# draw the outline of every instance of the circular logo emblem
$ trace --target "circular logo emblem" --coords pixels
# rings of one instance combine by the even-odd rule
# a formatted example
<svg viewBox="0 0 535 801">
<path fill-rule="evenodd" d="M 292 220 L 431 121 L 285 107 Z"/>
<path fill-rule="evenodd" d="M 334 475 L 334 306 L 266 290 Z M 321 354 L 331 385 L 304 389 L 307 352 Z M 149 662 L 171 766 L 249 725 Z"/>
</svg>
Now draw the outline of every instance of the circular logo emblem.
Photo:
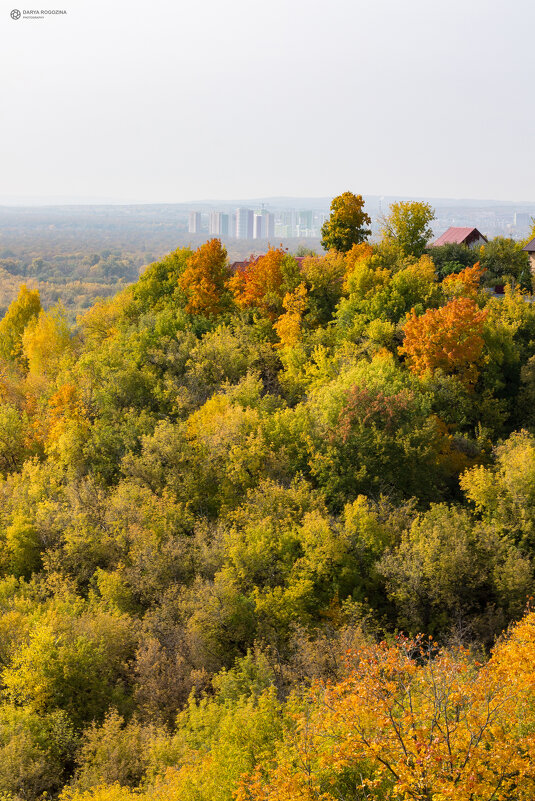
<svg viewBox="0 0 535 801">
<path fill-rule="evenodd" d="M 17 20 L 21 17 L 21 13 L 20 10 L 16 9 L 13 9 L 10 13 L 10 15 L 13 20 Z"/>
</svg>

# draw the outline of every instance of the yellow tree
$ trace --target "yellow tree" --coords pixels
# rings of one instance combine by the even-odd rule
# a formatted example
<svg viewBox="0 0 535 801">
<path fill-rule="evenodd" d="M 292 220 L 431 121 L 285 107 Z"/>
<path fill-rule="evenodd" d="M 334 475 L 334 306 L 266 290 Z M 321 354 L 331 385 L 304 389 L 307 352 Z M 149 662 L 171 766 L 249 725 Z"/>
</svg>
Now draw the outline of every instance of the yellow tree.
<svg viewBox="0 0 535 801">
<path fill-rule="evenodd" d="M 281 346 L 291 346 L 295 344 L 299 341 L 301 334 L 302 322 L 303 314 L 306 308 L 307 300 L 307 291 L 304 283 L 301 283 L 293 293 L 288 293 L 284 296 L 283 305 L 286 312 L 280 316 L 274 327 L 281 341 Z"/>
<path fill-rule="evenodd" d="M 50 380 L 56 377 L 60 369 L 62 361 L 71 350 L 72 344 L 71 334 L 62 304 L 48 312 L 41 310 L 38 317 L 33 319 L 28 325 L 23 333 L 22 340 L 23 353 L 28 365 L 30 375 Z"/>
<path fill-rule="evenodd" d="M 28 290 L 27 285 L 22 285 L 17 298 L 10 305 L 4 317 L 0 322 L 0 357 L 9 361 L 23 362 L 22 351 L 22 338 L 25 330 L 29 323 L 37 318 L 41 309 L 40 297 L 38 290 Z"/>
<path fill-rule="evenodd" d="M 430 224 L 436 215 L 429 203 L 414 201 L 401 201 L 390 205 L 390 213 L 383 218 L 381 231 L 384 240 L 388 243 L 396 245 L 404 256 L 410 256 L 421 257 L 432 234 Z"/>
</svg>

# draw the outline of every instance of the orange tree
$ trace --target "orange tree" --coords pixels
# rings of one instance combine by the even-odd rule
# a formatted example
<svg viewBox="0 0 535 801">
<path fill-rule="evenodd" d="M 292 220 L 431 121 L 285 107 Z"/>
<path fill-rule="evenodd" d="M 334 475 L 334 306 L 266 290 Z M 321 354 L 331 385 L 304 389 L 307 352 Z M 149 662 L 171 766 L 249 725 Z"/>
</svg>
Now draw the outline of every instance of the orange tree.
<svg viewBox="0 0 535 801">
<path fill-rule="evenodd" d="M 477 382 L 484 344 L 482 333 L 487 311 L 479 309 L 472 298 L 458 297 L 438 309 L 429 309 L 420 317 L 413 311 L 408 317 L 404 330 L 405 335 L 403 346 L 398 350 L 404 356 L 411 371 L 421 375 L 441 369 L 444 373 L 457 376 L 465 386 L 471 387 Z"/>
<path fill-rule="evenodd" d="M 222 312 L 225 306 L 225 288 L 229 275 L 227 263 L 227 252 L 219 239 L 212 239 L 204 244 L 188 258 L 187 265 L 177 282 L 187 297 L 187 312 L 208 317 L 216 316 Z"/>
<path fill-rule="evenodd" d="M 273 320 L 282 312 L 283 299 L 287 292 L 291 292 L 298 286 L 300 277 L 298 265 L 294 258 L 288 255 L 282 247 L 277 248 L 269 247 L 267 253 L 256 258 L 252 257 L 243 268 L 236 272 L 228 282 L 229 288 L 233 294 L 236 302 L 241 308 L 257 308 L 266 316 Z"/>
<path fill-rule="evenodd" d="M 457 297 L 461 296 L 475 298 L 480 288 L 481 279 L 486 270 L 477 262 L 472 266 L 468 266 L 458 273 L 453 273 L 445 277 L 442 283 L 442 288 L 445 295 L 451 297 Z"/>
<path fill-rule="evenodd" d="M 531 612 L 496 649 L 488 664 L 478 664 L 466 649 L 440 652 L 433 642 L 421 638 L 410 641 L 399 636 L 394 644 L 361 644 L 357 652 L 348 653 L 349 673 L 340 683 L 314 686 L 301 706 L 289 700 L 286 733 L 274 761 L 261 763 L 251 775 L 243 778 L 237 793 L 237 801 L 331 801 L 342 798 L 346 801 L 505 801 L 526 801 L 535 797 L 534 718 L 535 679 L 531 668 L 535 651 L 535 615 Z"/>
</svg>

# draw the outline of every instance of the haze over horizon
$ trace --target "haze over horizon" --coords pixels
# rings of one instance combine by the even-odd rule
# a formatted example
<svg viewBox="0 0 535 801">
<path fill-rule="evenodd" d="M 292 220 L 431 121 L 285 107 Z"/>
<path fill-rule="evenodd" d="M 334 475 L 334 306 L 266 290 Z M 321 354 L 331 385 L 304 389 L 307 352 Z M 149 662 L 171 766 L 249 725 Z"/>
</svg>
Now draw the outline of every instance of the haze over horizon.
<svg viewBox="0 0 535 801">
<path fill-rule="evenodd" d="M 268 206 L 279 207 L 297 205 L 320 207 L 327 209 L 334 195 L 324 196 L 275 195 L 271 196 L 255 196 L 236 198 L 224 197 L 169 201 L 150 201 L 135 199 L 87 197 L 21 197 L 0 195 L 0 208 L 57 208 L 71 206 L 75 207 L 136 206 L 178 206 L 188 209 L 213 206 L 215 208 L 230 207 L 244 205 L 259 206 L 262 202 Z M 419 200 L 446 206 L 511 206 L 515 208 L 535 206 L 535 200 L 526 200 L 495 198 L 413 196 L 408 194 L 390 195 L 376 193 L 363 195 L 367 204 L 380 201 L 385 204 L 399 200 Z M 343 191 L 351 188 L 347 187 Z"/>
<path fill-rule="evenodd" d="M 532 156 L 535 107 L 530 101 L 535 54 L 532 44 L 535 7 L 529 0 L 513 0 L 506 9 L 496 0 L 438 2 L 381 0 L 373 2 L 334 0 L 327 11 L 317 0 L 275 0 L 268 6 L 238 0 L 171 6 L 163 0 L 108 3 L 65 0 L 68 15 L 57 19 L 12 21 L 7 3 L 2 3 L 0 69 L 11 78 L 0 84 L 0 101 L 5 120 L 1 136 L 2 197 L 89 198 L 128 203 L 182 203 L 276 196 L 329 197 L 347 189 L 367 195 L 495 200 L 526 202 L 535 201 L 535 161 Z M 57 7 L 47 0 L 41 6 Z"/>
</svg>

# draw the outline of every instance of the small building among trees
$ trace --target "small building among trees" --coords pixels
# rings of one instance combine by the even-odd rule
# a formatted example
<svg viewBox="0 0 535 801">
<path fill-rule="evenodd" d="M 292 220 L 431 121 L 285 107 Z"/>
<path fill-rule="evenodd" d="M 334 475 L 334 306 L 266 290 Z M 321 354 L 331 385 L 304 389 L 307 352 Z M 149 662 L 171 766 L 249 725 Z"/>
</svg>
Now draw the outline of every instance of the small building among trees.
<svg viewBox="0 0 535 801">
<path fill-rule="evenodd" d="M 532 274 L 535 274 L 535 236 L 523 249 L 523 251 L 528 252 L 530 261 L 530 266 Z"/>
<path fill-rule="evenodd" d="M 488 242 L 487 238 L 475 227 L 451 227 L 436 240 L 432 243 L 432 247 L 439 247 L 448 244 L 461 244 L 470 247 L 478 247 Z"/>
</svg>

